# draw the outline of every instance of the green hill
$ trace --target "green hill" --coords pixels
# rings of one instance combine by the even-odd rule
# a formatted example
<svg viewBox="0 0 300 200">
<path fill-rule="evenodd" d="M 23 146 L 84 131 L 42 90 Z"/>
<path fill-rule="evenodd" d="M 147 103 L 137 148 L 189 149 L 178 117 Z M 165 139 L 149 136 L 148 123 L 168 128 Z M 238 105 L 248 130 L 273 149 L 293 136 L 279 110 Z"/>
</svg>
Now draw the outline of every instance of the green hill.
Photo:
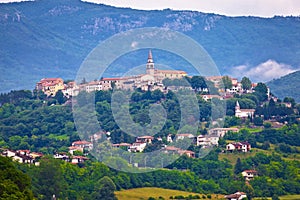
<svg viewBox="0 0 300 200">
<path fill-rule="evenodd" d="M 278 17 L 269 18 L 247 17 L 229 17 L 192 11 L 175 11 L 168 9 L 160 11 L 144 11 L 125 8 L 119 8 L 82 2 L 78 0 L 38 0 L 28 2 L 0 4 L 0 70 L 0 92 L 16 89 L 32 89 L 36 81 L 44 77 L 61 77 L 65 79 L 73 79 L 81 63 L 89 52 L 101 41 L 117 33 L 135 28 L 150 27 L 164 27 L 187 34 L 202 45 L 212 57 L 222 73 L 227 73 L 231 67 L 246 64 L 250 66 L 255 66 L 270 59 L 293 66 L 299 66 L 300 60 L 299 54 L 300 44 L 300 17 Z M 113 76 L 125 71 L 132 66 L 137 66 L 145 63 L 145 53 L 137 53 L 129 59 L 116 63 L 117 68 L 111 71 L 109 75 Z M 156 61 L 177 68 L 186 65 L 169 57 L 156 54 Z"/>
<path fill-rule="evenodd" d="M 294 98 L 296 102 L 300 102 L 300 95 L 299 91 L 300 85 L 299 79 L 300 81 L 300 71 L 296 71 L 296 72 L 289 74 L 278 79 L 273 80 L 267 83 L 267 84 L 270 88 L 273 94 L 274 94 L 280 98 L 282 99 L 285 97 L 292 97 Z"/>
</svg>

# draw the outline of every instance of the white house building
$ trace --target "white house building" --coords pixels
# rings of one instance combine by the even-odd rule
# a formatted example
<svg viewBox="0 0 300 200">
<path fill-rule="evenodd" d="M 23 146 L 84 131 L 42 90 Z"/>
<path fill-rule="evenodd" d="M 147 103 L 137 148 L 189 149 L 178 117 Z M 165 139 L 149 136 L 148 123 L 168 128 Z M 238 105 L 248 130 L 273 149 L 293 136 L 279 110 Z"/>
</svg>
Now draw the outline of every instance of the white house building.
<svg viewBox="0 0 300 200">
<path fill-rule="evenodd" d="M 235 111 L 235 116 L 241 118 L 246 118 L 251 117 L 251 119 L 254 115 L 255 109 L 241 109 L 238 101 L 236 102 Z"/>
</svg>

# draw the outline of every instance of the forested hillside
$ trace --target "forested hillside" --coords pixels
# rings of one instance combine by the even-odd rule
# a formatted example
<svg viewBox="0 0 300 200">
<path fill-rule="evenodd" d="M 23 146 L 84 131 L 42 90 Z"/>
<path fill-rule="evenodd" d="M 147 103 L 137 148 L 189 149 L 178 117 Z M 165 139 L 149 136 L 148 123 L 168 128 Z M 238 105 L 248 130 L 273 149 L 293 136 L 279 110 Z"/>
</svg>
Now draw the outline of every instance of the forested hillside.
<svg viewBox="0 0 300 200">
<path fill-rule="evenodd" d="M 48 199 L 53 196 L 64 199 L 68 197 L 74 199 L 91 199 L 107 197 L 114 198 L 113 191 L 123 189 L 145 187 L 158 187 L 209 194 L 227 194 L 242 191 L 246 192 L 249 198 L 257 196 L 262 197 L 289 194 L 300 194 L 299 175 L 298 170 L 300 166 L 299 150 L 300 128 L 296 115 L 292 114 L 276 115 L 286 124 L 276 129 L 268 122 L 264 122 L 258 119 L 244 121 L 229 114 L 225 119 L 225 127 L 239 127 L 240 131 L 236 133 L 229 133 L 219 141 L 219 146 L 214 148 L 206 157 L 198 156 L 194 158 L 183 156 L 170 165 L 163 169 L 147 173 L 127 173 L 118 171 L 108 167 L 94 158 L 92 154 L 88 155 L 89 160 L 75 165 L 64 161 L 52 158 L 54 153 L 61 152 L 67 152 L 71 142 L 78 140 L 78 133 L 75 128 L 70 104 L 65 99 L 61 101 L 59 95 L 52 98 L 47 98 L 35 93 L 33 97 L 31 91 L 15 91 L 8 94 L 2 94 L 0 98 L 2 105 L 0 109 L 0 147 L 14 150 L 23 149 L 44 153 L 39 166 L 15 163 L 17 167 L 27 174 L 31 179 L 33 195 L 39 199 Z M 164 94 L 158 91 L 151 92 L 135 91 L 131 101 L 131 114 L 136 123 L 149 124 L 147 112 L 149 105 L 161 100 L 168 110 L 169 118 L 164 128 L 158 135 L 164 138 L 169 132 L 176 134 L 178 111 L 177 102 L 171 92 Z M 111 131 L 111 139 L 112 143 L 125 142 L 130 142 L 132 138 L 120 130 L 112 117 L 110 107 L 110 96 L 112 91 L 98 91 L 96 95 L 96 110 L 99 121 L 105 130 Z M 240 152 L 226 153 L 224 151 L 227 141 L 248 141 L 252 147 L 251 152 L 247 153 Z M 203 122 L 208 121 L 212 102 L 206 102 L 199 97 L 199 103 Z M 258 170 L 258 176 L 248 184 L 241 175 L 242 170 L 254 169 Z M 243 106 L 256 106 L 256 102 L 252 100 L 257 94 L 238 97 L 230 101 L 239 100 Z M 274 112 L 278 110 L 285 112 L 291 112 L 283 107 L 277 107 L 270 101 L 268 105 L 258 112 Z M 4 181 L 9 173 L 5 171 L 13 164 L 5 164 L 0 175 Z M 163 143 L 155 141 L 145 151 L 152 151 Z M 26 186 L 19 185 L 21 192 L 30 186 L 30 181 L 24 176 Z M 199 134 L 206 134 L 208 128 L 205 126 L 199 129 Z M 201 153 L 198 147 L 192 145 L 189 150 Z M 126 165 L 125 160 L 118 159 L 116 165 Z M 228 110 L 232 109 L 232 105 L 228 100 Z M 138 170 L 142 172 L 145 165 L 141 165 Z M 267 119 L 272 116 L 265 115 Z M 31 195 L 30 190 L 27 195 Z"/>
<path fill-rule="evenodd" d="M 267 84 L 270 88 L 274 94 L 280 98 L 283 98 L 287 96 L 292 97 L 297 101 L 295 102 L 300 102 L 300 96 L 299 92 L 300 84 L 299 82 L 300 78 L 300 71 L 298 71 L 293 73 L 292 73 L 278 79 L 273 80 L 267 83 Z"/>
</svg>

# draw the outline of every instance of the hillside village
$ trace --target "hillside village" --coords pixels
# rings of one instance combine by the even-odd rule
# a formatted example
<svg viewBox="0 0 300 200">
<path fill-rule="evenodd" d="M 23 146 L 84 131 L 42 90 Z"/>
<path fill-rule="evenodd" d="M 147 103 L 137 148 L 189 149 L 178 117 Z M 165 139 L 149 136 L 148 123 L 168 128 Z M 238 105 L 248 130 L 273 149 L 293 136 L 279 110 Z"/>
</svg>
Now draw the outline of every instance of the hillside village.
<svg viewBox="0 0 300 200">
<path fill-rule="evenodd" d="M 84 91 L 88 93 L 99 91 L 106 91 L 114 89 L 127 90 L 134 90 L 139 89 L 143 91 L 153 91 L 158 90 L 166 94 L 170 90 L 186 89 L 190 90 L 194 90 L 199 93 L 202 99 L 207 102 L 213 99 L 223 100 L 234 99 L 238 95 L 245 95 L 254 93 L 258 83 L 251 83 L 250 79 L 244 78 L 240 83 L 237 78 L 232 78 L 228 76 L 198 77 L 189 77 L 185 71 L 173 70 L 160 70 L 155 68 L 153 56 L 151 50 L 149 50 L 145 73 L 138 75 L 126 77 L 108 78 L 103 78 L 89 82 L 84 81 L 78 84 L 73 81 L 65 82 L 60 78 L 45 78 L 40 80 L 36 85 L 36 91 L 40 91 L 48 97 L 55 97 L 59 91 L 68 99 L 73 97 Z M 217 127 L 209 130 L 207 134 L 192 135 L 188 133 L 173 135 L 170 134 L 165 137 L 166 141 L 162 147 L 166 153 L 176 153 L 181 155 L 185 154 L 189 157 L 196 158 L 195 152 L 187 150 L 183 150 L 172 145 L 173 140 L 176 141 L 187 139 L 191 140 L 194 146 L 204 148 L 209 148 L 213 146 L 218 146 L 219 140 L 224 137 L 227 132 L 237 133 L 240 129 L 236 127 L 225 128 Z M 154 141 L 163 142 L 163 137 L 146 136 L 137 137 L 133 143 L 128 143 L 124 142 L 111 144 L 114 147 L 121 147 L 126 149 L 130 152 L 143 152 L 146 147 Z M 235 101 L 234 116 L 243 120 L 251 119 L 251 121 L 256 117 L 264 116 L 255 114 L 255 108 L 241 108 L 239 100 Z M 250 152 L 251 146 L 246 140 L 233 143 L 228 143 L 223 151 L 226 152 Z M 277 98 L 271 94 L 270 89 L 264 85 L 266 89 L 266 100 L 271 100 L 277 102 Z M 288 108 L 292 108 L 292 102 L 285 102 L 279 101 L 278 103 L 283 106 Z M 189 80 L 190 85 L 179 85 L 182 79 Z M 77 149 L 73 146 L 70 150 L 71 155 Z M 272 122 L 282 127 L 283 124 Z M 209 83 L 213 83 L 211 87 L 208 87 Z M 90 144 L 96 141 L 91 139 Z M 177 79 L 179 83 L 175 84 Z M 101 134 L 97 137 L 101 138 Z M 215 90 L 218 92 L 211 92 Z M 80 151 L 83 152 L 82 148 Z"/>
<path fill-rule="evenodd" d="M 185 77 L 192 78 L 188 76 L 187 72 L 178 70 L 161 70 L 155 68 L 153 57 L 151 50 L 149 50 L 145 73 L 138 75 L 125 77 L 107 78 L 103 78 L 89 82 L 83 79 L 81 83 L 75 83 L 73 80 L 66 83 L 60 78 L 42 78 L 36 85 L 36 90 L 41 91 L 48 96 L 55 96 L 58 91 L 62 91 L 65 96 L 68 97 L 77 96 L 82 91 L 90 92 L 99 91 L 105 91 L 113 89 L 130 90 L 140 89 L 144 91 L 150 91 L 159 90 L 163 92 L 166 92 L 175 88 L 195 89 L 191 85 L 183 86 L 176 86 L 176 83 L 172 86 L 163 84 L 169 82 L 165 80 L 179 80 Z M 250 86 L 244 88 L 242 83 L 237 81 L 238 79 L 226 76 L 213 76 L 211 77 L 205 77 L 205 81 L 212 82 L 215 88 L 218 88 L 220 95 L 210 94 L 209 87 L 204 83 L 200 87 L 201 91 L 203 91 L 203 99 L 208 100 L 214 98 L 223 99 L 233 97 L 232 94 L 253 93 L 257 83 L 250 83 Z M 229 87 L 225 87 L 224 82 L 224 77 L 227 79 L 225 80 L 231 82 Z M 270 94 L 269 87 L 268 89 L 268 97 Z"/>
<path fill-rule="evenodd" d="M 281 133 L 292 123 L 299 122 L 299 110 L 292 98 L 279 99 L 274 96 L 266 85 L 262 83 L 253 83 L 245 76 L 241 81 L 227 76 L 208 77 L 194 76 L 190 77 L 186 72 L 177 70 L 159 70 L 154 67 L 153 55 L 150 49 L 146 66 L 146 73 L 134 76 L 115 78 L 102 78 L 96 81 L 77 83 L 70 81 L 65 82 L 60 78 L 43 78 L 36 85 L 32 99 L 33 104 L 27 104 L 23 97 L 30 94 L 15 91 L 17 98 L 10 102 L 16 101 L 17 105 L 19 97 L 21 103 L 18 107 L 27 107 L 31 109 L 38 107 L 45 109 L 69 109 L 72 98 L 84 93 L 93 93 L 97 95 L 110 94 L 114 90 L 135 90 L 139 97 L 133 101 L 139 109 L 142 105 L 139 101 L 155 103 L 171 100 L 175 102 L 169 91 L 187 90 L 194 91 L 199 99 L 199 104 L 204 111 L 200 110 L 202 116 L 197 134 L 192 134 L 188 131 L 177 133 L 173 130 L 174 126 L 165 130 L 161 134 L 153 135 L 142 135 L 130 138 L 115 130 L 116 125 L 110 126 L 99 132 L 92 133 L 89 137 L 80 140 L 72 122 L 64 122 L 61 117 L 53 115 L 43 115 L 40 120 L 53 123 L 51 128 L 40 127 L 50 132 L 44 137 L 38 135 L 44 132 L 39 128 L 40 124 L 34 128 L 23 128 L 25 134 L 27 130 L 29 136 L 26 140 L 18 137 L 19 144 L 12 139 L 3 140 L 0 151 L 1 155 L 10 158 L 19 163 L 40 166 L 40 160 L 50 155 L 53 159 L 63 161 L 81 167 L 94 160 L 91 152 L 98 149 L 101 142 L 106 141 L 113 150 L 124 150 L 128 155 L 146 153 L 158 149 L 164 156 L 181 156 L 185 159 L 190 159 L 196 162 L 202 158 L 201 152 L 207 150 L 216 151 L 222 157 L 236 157 L 252 155 L 259 149 L 267 150 L 271 148 L 270 142 L 264 142 L 265 139 L 272 141 L 283 137 L 273 134 Z M 241 176 L 246 185 L 250 185 L 261 173 L 253 166 L 242 167 L 234 172 Z M 211 119 L 209 109 L 215 103 L 226 102 L 226 115 L 223 119 L 219 118 Z M 105 124 L 114 123 L 109 111 L 102 112 L 106 107 L 110 99 L 104 96 L 103 100 L 95 106 L 103 113 L 99 115 L 98 121 L 107 120 Z M 280 145 L 276 151 L 297 152 L 298 150 L 290 145 L 295 145 L 296 140 L 286 138 L 289 145 Z M 241 199 L 247 197 L 246 193 L 238 191 L 232 194 L 223 196 L 226 199 Z M 129 160 L 130 167 L 147 168 L 146 161 L 133 161 Z M 0 106 L 2 115 L 11 110 L 6 102 Z M 182 149 L 179 144 L 184 141 L 189 142 L 190 148 Z M 145 120 L 145 116 L 134 113 L 135 117 Z M 36 147 L 41 143 L 48 146 Z M 7 135 L 13 135 L 9 131 L 6 131 Z M 53 122 L 56 118 L 62 121 Z M 59 135 L 53 137 L 55 131 Z M 233 165 L 237 168 L 237 160 Z M 145 109 L 140 112 L 144 115 Z M 173 107 L 171 112 L 177 109 Z M 148 95 L 143 99 L 144 94 Z M 285 142 L 278 139 L 278 142 Z M 158 95 L 153 98 L 153 94 Z M 37 137 L 38 141 L 34 143 Z M 57 123 L 61 123 L 58 127 Z M 224 126 L 220 126 L 223 122 Z"/>
</svg>

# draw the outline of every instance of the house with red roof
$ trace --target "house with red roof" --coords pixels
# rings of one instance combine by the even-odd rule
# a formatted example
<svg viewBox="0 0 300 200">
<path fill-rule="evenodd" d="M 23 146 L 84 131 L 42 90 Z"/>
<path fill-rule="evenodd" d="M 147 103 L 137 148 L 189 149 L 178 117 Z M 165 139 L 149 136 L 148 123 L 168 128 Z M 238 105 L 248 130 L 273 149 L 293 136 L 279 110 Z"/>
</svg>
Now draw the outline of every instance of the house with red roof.
<svg viewBox="0 0 300 200">
<path fill-rule="evenodd" d="M 55 96 L 58 91 L 61 90 L 65 89 L 65 87 L 63 79 L 59 78 L 42 78 L 36 85 L 36 90 L 41 91 L 48 96 Z"/>
<path fill-rule="evenodd" d="M 75 147 L 79 147 L 85 149 L 92 150 L 93 146 L 94 145 L 90 142 L 83 140 L 81 141 L 76 141 L 72 143 L 72 146 Z"/>
<path fill-rule="evenodd" d="M 89 160 L 89 158 L 82 156 L 73 156 L 71 159 L 71 163 L 74 164 L 83 163 L 87 160 Z"/>
<path fill-rule="evenodd" d="M 225 195 L 224 198 L 228 200 L 241 200 L 248 197 L 247 196 L 244 192 L 236 192 L 236 193 L 228 195 Z"/>
<path fill-rule="evenodd" d="M 258 172 L 255 170 L 244 170 L 242 173 L 242 175 L 245 179 L 247 181 L 253 180 L 254 178 L 254 177 L 258 176 Z"/>
<path fill-rule="evenodd" d="M 226 151 L 231 152 L 235 151 L 242 152 L 249 152 L 251 149 L 251 144 L 247 142 L 232 142 L 234 143 L 230 143 L 226 145 Z"/>
</svg>

